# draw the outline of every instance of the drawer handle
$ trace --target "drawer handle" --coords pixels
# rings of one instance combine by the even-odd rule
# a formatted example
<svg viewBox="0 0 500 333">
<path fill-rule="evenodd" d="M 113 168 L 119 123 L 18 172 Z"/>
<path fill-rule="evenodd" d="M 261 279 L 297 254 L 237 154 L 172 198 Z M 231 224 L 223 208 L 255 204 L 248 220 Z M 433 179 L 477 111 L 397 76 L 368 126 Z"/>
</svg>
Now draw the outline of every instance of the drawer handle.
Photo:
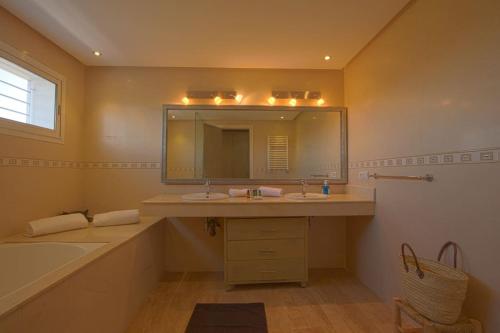
<svg viewBox="0 0 500 333">
<path fill-rule="evenodd" d="M 277 271 L 275 270 L 261 270 L 260 273 L 277 273 Z"/>
<path fill-rule="evenodd" d="M 273 254 L 277 252 L 274 250 L 259 250 L 260 253 L 265 254 Z"/>
</svg>

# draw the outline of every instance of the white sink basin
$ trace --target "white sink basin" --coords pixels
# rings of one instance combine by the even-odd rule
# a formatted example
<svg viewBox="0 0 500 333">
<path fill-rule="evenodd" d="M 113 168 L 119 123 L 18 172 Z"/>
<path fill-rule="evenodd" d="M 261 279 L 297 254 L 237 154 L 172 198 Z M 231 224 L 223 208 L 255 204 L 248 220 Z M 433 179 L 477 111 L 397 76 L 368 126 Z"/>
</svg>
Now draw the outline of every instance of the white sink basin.
<svg viewBox="0 0 500 333">
<path fill-rule="evenodd" d="M 186 201 L 206 201 L 223 200 L 228 198 L 229 197 L 227 194 L 221 193 L 212 193 L 212 192 L 207 196 L 207 192 L 203 192 L 201 193 L 193 193 L 182 195 L 182 199 Z"/>
<path fill-rule="evenodd" d="M 285 195 L 285 198 L 289 200 L 301 201 L 314 200 L 324 200 L 328 199 L 328 195 L 323 194 L 319 193 L 305 193 L 305 195 L 301 193 L 290 193 Z"/>
</svg>

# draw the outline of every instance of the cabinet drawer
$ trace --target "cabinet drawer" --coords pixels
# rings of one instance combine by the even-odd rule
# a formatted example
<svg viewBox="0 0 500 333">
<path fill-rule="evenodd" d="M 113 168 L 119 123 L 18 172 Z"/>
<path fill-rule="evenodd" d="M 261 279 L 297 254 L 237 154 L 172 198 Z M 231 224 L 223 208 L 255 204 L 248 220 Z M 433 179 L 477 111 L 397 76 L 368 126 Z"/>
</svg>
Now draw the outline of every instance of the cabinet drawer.
<svg viewBox="0 0 500 333">
<path fill-rule="evenodd" d="M 227 281 L 230 283 L 235 283 L 277 281 L 302 281 L 306 279 L 305 268 L 305 264 L 303 259 L 281 259 L 277 260 L 261 260 L 243 261 L 227 262 L 226 267 Z"/>
<path fill-rule="evenodd" d="M 307 222 L 306 218 L 260 218 L 258 219 L 230 219 L 226 220 L 228 233 L 227 238 L 229 240 L 247 240 L 270 239 L 295 238 L 304 238 L 305 228 Z"/>
<path fill-rule="evenodd" d="M 258 240 L 247 240 L 229 241 L 227 244 L 227 260 L 244 260 L 267 259 L 281 259 L 304 258 L 305 254 L 305 248 L 304 239 L 297 238 L 295 239 Z"/>
</svg>

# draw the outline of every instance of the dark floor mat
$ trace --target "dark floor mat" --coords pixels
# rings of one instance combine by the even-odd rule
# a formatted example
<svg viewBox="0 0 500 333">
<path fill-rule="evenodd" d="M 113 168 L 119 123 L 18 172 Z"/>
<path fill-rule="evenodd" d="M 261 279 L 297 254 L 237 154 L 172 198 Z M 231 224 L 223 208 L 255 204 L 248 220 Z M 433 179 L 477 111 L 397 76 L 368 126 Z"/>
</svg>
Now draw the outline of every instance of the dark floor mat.
<svg viewBox="0 0 500 333">
<path fill-rule="evenodd" d="M 219 304 L 196 304 L 185 333 L 268 333 L 265 311 L 264 303 L 251 303 Z"/>
</svg>

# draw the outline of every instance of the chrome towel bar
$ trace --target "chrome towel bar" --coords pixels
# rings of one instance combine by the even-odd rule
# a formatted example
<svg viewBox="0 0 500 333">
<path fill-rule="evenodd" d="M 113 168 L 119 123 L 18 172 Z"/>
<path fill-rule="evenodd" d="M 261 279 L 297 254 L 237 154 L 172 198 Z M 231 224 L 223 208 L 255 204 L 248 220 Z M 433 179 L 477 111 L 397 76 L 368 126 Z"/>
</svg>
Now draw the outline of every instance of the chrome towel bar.
<svg viewBox="0 0 500 333">
<path fill-rule="evenodd" d="M 369 174 L 369 178 L 380 179 L 394 179 L 407 180 L 411 180 L 426 181 L 431 182 L 434 180 L 434 176 L 430 174 L 427 174 L 423 176 L 398 176 L 384 175 L 380 175 L 376 173 L 372 174 Z"/>
</svg>

